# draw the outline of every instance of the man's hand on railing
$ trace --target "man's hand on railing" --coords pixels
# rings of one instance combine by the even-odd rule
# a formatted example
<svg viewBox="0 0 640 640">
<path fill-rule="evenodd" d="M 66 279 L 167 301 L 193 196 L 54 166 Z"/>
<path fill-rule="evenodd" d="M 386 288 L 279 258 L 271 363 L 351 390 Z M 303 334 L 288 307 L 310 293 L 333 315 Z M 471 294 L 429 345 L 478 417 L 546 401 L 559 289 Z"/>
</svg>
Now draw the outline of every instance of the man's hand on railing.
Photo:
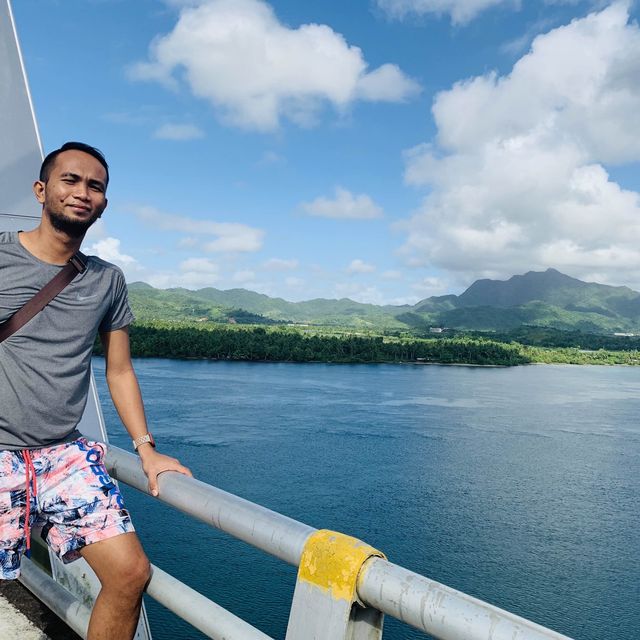
<svg viewBox="0 0 640 640">
<path fill-rule="evenodd" d="M 193 478 L 193 475 L 189 468 L 184 466 L 176 459 L 157 452 L 154 448 L 148 447 L 144 452 L 140 451 L 140 456 L 143 469 L 149 481 L 149 491 L 155 497 L 159 496 L 158 477 L 161 473 L 168 471 L 175 471 Z"/>
</svg>

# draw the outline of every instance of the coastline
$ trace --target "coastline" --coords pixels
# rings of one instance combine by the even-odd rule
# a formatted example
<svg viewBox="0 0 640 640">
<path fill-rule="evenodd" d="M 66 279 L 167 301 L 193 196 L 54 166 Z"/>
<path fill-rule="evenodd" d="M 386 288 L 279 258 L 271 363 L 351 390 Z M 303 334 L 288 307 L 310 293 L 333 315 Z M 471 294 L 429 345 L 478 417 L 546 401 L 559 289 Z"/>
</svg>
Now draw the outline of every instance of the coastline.
<svg viewBox="0 0 640 640">
<path fill-rule="evenodd" d="M 231 357 L 227 358 L 200 356 L 174 356 L 163 354 L 146 354 L 144 355 L 132 355 L 136 359 L 164 359 L 188 361 L 235 362 L 240 362 L 260 364 L 319 364 L 342 365 L 387 365 L 410 366 L 426 366 L 501 369 L 531 366 L 543 366 L 547 365 L 580 367 L 585 366 L 607 367 L 614 366 L 635 367 L 640 366 L 640 360 L 635 363 L 607 362 L 587 362 L 545 361 L 533 361 L 514 364 L 488 363 L 424 361 L 384 361 L 380 360 L 372 361 L 355 360 L 351 361 L 319 360 L 283 360 L 239 358 Z M 103 354 L 94 352 L 93 357 L 105 358 Z"/>
<path fill-rule="evenodd" d="M 547 346 L 526 344 L 514 341 L 508 342 L 479 336 L 463 334 L 450 337 L 427 338 L 339 332 L 329 329 L 318 329 L 312 333 L 257 325 L 237 325 L 232 328 L 222 325 L 202 325 L 154 322 L 132 324 L 130 328 L 131 354 L 137 358 L 155 357 L 162 358 L 218 360 L 225 361 L 354 364 L 394 364 L 476 366 L 501 367 L 528 364 L 621 365 L 640 366 L 640 350 L 626 350 L 588 349 L 572 346 Z M 93 355 L 102 355 L 101 344 L 96 342 Z"/>
</svg>

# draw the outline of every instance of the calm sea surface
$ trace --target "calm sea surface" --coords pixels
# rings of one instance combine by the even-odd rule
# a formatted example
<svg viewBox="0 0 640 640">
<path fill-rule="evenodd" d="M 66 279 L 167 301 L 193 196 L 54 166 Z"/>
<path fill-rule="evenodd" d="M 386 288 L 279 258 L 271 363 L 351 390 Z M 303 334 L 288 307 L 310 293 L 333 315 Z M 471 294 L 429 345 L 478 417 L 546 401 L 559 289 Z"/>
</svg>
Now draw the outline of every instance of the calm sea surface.
<svg viewBox="0 0 640 640">
<path fill-rule="evenodd" d="M 639 640 L 640 628 L 640 369 L 617 367 L 532 366 L 506 369 L 426 366 L 238 363 L 152 359 L 135 362 L 152 430 L 162 450 L 178 457 L 202 480 L 317 527 L 335 529 L 359 537 L 385 552 L 391 561 L 581 640 Z M 125 494 L 150 560 L 276 638 L 284 638 L 296 570 L 127 488 L 125 488 Z M 205 637 L 150 600 L 147 604 L 154 640 L 178 640 Z M 94 362 L 112 443 L 130 450 L 130 442 L 106 398 L 102 359 Z M 387 617 L 384 636 L 388 640 L 424 638 L 422 634 Z"/>
</svg>

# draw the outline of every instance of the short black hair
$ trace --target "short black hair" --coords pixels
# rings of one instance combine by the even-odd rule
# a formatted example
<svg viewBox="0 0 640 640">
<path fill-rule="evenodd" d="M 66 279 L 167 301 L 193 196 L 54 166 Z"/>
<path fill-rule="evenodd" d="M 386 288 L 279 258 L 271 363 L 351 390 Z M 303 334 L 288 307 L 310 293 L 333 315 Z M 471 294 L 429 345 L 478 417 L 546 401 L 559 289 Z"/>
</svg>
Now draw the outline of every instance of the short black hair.
<svg viewBox="0 0 640 640">
<path fill-rule="evenodd" d="M 108 184 L 109 178 L 109 168 L 106 160 L 102 152 L 96 148 L 85 143 L 73 141 L 68 141 L 59 148 L 49 153 L 42 162 L 39 175 L 39 180 L 46 183 L 49 178 L 50 172 L 56 158 L 60 153 L 71 150 L 76 150 L 81 151 L 90 155 L 100 162 L 106 172 L 106 184 Z"/>
</svg>

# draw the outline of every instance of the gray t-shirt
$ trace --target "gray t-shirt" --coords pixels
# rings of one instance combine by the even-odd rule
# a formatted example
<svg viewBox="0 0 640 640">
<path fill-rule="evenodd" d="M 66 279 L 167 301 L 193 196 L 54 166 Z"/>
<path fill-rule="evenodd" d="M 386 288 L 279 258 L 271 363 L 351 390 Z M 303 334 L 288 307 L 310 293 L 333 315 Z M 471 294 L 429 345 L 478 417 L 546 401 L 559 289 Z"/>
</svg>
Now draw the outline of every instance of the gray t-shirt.
<svg viewBox="0 0 640 640">
<path fill-rule="evenodd" d="M 82 416 L 86 404 L 90 380 L 90 366 L 92 350 L 97 332 L 113 331 L 129 325 L 133 318 L 128 302 L 126 285 L 122 272 L 115 266 L 91 255 L 88 260 L 86 271 L 78 276 L 44 309 L 13 335 L 0 344 L 0 449 L 40 448 L 70 441 L 79 436 L 76 427 Z M 4 322 L 60 271 L 62 267 L 42 262 L 20 244 L 17 232 L 0 232 L 0 322 Z"/>
</svg>

